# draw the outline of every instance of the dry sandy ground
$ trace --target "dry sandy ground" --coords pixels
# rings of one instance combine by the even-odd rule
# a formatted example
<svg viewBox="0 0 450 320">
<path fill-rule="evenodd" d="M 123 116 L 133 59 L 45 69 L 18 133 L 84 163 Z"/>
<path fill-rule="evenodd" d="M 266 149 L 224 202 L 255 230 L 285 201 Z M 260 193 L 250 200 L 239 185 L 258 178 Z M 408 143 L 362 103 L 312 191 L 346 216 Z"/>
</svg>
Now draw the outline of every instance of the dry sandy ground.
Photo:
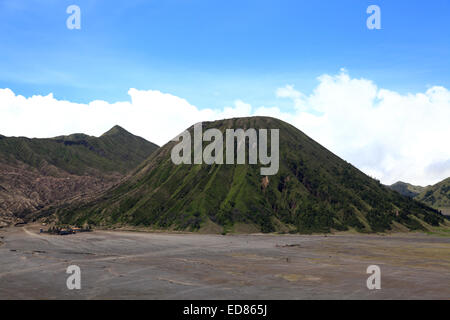
<svg viewBox="0 0 450 320">
<path fill-rule="evenodd" d="M 190 234 L 174 234 L 100 231 L 66 236 L 40 235 L 36 232 L 38 225 L 0 230 L 0 295 L 0 299 L 450 299 L 450 237 L 436 237 L 418 233 L 396 234 L 387 236 L 348 234 L 323 236 L 281 235 L 235 235 L 229 236 Z M 68 290 L 66 286 L 66 268 L 73 263 L 81 268 L 81 290 Z M 366 286 L 368 265 L 378 265 L 381 269 L 381 290 L 368 290 Z"/>
</svg>

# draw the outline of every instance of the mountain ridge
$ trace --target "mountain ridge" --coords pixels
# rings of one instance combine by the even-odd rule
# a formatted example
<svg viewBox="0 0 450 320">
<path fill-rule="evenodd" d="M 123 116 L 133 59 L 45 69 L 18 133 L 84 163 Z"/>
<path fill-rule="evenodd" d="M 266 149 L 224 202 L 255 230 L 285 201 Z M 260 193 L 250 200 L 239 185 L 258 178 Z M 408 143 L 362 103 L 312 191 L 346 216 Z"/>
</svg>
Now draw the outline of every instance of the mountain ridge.
<svg viewBox="0 0 450 320">
<path fill-rule="evenodd" d="M 105 136 L 111 135 L 124 134 L 130 134 L 129 132 L 120 126 L 119 125 L 115 125 L 109 130 L 102 134 L 100 137 Z"/>
<path fill-rule="evenodd" d="M 399 181 L 387 187 L 400 193 L 401 194 L 414 199 L 443 212 L 447 215 L 450 215 L 450 177 L 449 177 L 433 185 L 429 185 L 425 187 L 420 186 L 416 186 L 411 184 Z"/>
<path fill-rule="evenodd" d="M 278 119 L 265 117 L 227 119 L 203 123 L 205 129 L 216 128 L 223 132 L 229 128 L 248 128 L 263 129 L 278 128 L 280 132 L 280 170 L 277 175 L 267 177 L 259 175 L 258 165 L 174 165 L 170 158 L 171 149 L 176 143 L 172 141 L 162 147 L 145 161 L 125 180 L 96 199 L 73 207 L 58 210 L 57 215 L 60 222 L 78 224 L 87 223 L 106 226 L 119 226 L 128 225 L 153 227 L 158 229 L 197 230 L 213 225 L 215 230 L 220 229 L 225 233 L 240 224 L 256 226 L 261 232 L 326 232 L 353 229 L 363 232 L 381 232 L 401 225 L 411 230 L 424 229 L 426 225 L 439 225 L 444 219 L 437 211 L 397 193 L 372 179 L 350 164 L 335 155 L 293 126 Z M 187 129 L 192 134 L 193 126 Z"/>
<path fill-rule="evenodd" d="M 94 193 L 109 187 L 118 181 L 159 147 L 140 137 L 134 136 L 123 128 L 118 134 L 95 137 L 80 133 L 50 138 L 0 137 L 0 220 L 12 222 L 16 219 L 23 219 L 29 214 L 46 206 L 87 193 Z"/>
<path fill-rule="evenodd" d="M 415 197 L 415 199 L 424 203 L 443 212 L 448 215 L 450 215 L 450 177 L 449 177 L 433 185 L 428 187 Z"/>
<path fill-rule="evenodd" d="M 413 185 L 402 181 L 399 181 L 389 186 L 388 187 L 398 192 L 403 195 L 408 197 L 413 198 L 422 192 L 427 188 L 430 186 L 426 187 L 425 187 Z"/>
</svg>

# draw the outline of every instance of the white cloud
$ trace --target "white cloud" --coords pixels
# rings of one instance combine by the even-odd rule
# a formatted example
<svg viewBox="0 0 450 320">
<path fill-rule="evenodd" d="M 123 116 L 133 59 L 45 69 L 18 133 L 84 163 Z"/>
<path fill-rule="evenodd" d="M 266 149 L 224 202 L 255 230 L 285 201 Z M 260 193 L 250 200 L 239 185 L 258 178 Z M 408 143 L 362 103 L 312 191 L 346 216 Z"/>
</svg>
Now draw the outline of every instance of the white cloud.
<svg viewBox="0 0 450 320">
<path fill-rule="evenodd" d="M 433 87 L 422 93 L 403 95 L 393 91 L 379 88 L 370 80 L 362 79 L 352 79 L 345 70 L 334 76 L 326 75 L 319 77 L 319 84 L 312 94 L 303 99 L 305 109 L 320 112 L 312 114 L 299 110 L 290 118 L 290 122 L 320 143 L 368 174 L 379 179 L 383 182 L 389 184 L 399 180 L 422 185 L 432 184 L 450 176 L 450 91 L 442 87 Z M 299 102 L 296 96 L 291 91 L 290 97 L 295 105 Z M 293 87 L 286 87 L 290 92 Z"/>
<path fill-rule="evenodd" d="M 9 89 L 0 89 L 0 133 L 9 136 L 48 137 L 79 132 L 98 136 L 117 123 L 133 133 L 162 145 L 195 122 L 254 115 L 272 116 L 289 122 L 332 151 L 370 175 L 379 179 L 384 183 L 391 183 L 400 180 L 422 185 L 434 183 L 450 176 L 450 149 L 447 144 L 450 139 L 450 91 L 442 87 L 433 87 L 423 93 L 403 95 L 393 91 L 379 88 L 370 80 L 351 78 L 345 70 L 336 75 L 324 75 L 318 78 L 319 83 L 309 96 L 297 91 L 291 84 L 275 91 L 278 98 L 292 100 L 295 111 L 287 113 L 276 107 L 254 107 L 240 100 L 235 101 L 234 106 L 227 106 L 222 109 L 200 109 L 180 97 L 154 90 L 129 89 L 130 101 L 111 103 L 98 100 L 85 105 L 55 99 L 53 95 L 25 97 L 15 94 Z"/>
<path fill-rule="evenodd" d="M 240 101 L 236 101 L 235 106 L 225 108 L 221 111 L 209 109 L 200 109 L 192 105 L 183 98 L 153 90 L 144 91 L 133 89 L 128 90 L 131 101 L 112 103 L 99 100 L 93 101 L 88 104 L 80 104 L 55 99 L 52 94 L 45 96 L 34 96 L 27 98 L 15 94 L 9 89 L 0 89 L 0 133 L 9 136 L 48 137 L 79 132 L 98 136 L 117 124 L 132 132 L 158 144 L 162 145 L 195 122 L 235 116 L 244 116 L 250 114 L 251 106 Z"/>
</svg>

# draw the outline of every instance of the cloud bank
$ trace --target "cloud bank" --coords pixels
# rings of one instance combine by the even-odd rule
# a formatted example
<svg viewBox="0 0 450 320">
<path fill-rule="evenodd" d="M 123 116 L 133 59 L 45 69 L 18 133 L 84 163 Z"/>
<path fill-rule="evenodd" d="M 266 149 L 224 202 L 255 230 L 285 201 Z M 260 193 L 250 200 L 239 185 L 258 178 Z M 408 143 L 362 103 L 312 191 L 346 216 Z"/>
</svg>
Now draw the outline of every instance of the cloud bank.
<svg viewBox="0 0 450 320">
<path fill-rule="evenodd" d="M 371 80 L 351 78 L 344 69 L 339 74 L 319 76 L 317 86 L 309 96 L 297 90 L 290 84 L 276 90 L 275 94 L 280 99 L 290 99 L 294 111 L 285 112 L 276 106 L 264 106 L 254 107 L 240 100 L 236 100 L 233 106 L 226 106 L 221 109 L 200 109 L 182 98 L 155 90 L 129 89 L 130 101 L 111 103 L 99 100 L 84 104 L 54 99 L 53 95 L 25 97 L 15 94 L 11 89 L 0 89 L 0 133 L 7 136 L 48 137 L 79 132 L 98 136 L 117 124 L 157 144 L 163 144 L 194 123 L 226 118 L 259 115 L 276 117 L 289 122 L 338 155 L 363 171 L 387 184 L 400 180 L 421 185 L 432 184 L 450 176 L 450 91 L 442 87 L 432 87 L 425 92 L 405 95 L 378 87 Z"/>
<path fill-rule="evenodd" d="M 422 93 L 403 95 L 393 91 L 379 88 L 371 81 L 364 79 L 353 79 L 344 71 L 334 76 L 326 75 L 319 77 L 319 84 L 308 97 L 288 86 L 277 91 L 278 96 L 291 98 L 296 108 L 295 114 L 290 118 L 290 122 L 319 142 L 366 173 L 388 184 L 401 180 L 415 184 L 424 185 L 432 184 L 450 176 L 450 91 L 442 87 L 433 87 Z"/>
</svg>

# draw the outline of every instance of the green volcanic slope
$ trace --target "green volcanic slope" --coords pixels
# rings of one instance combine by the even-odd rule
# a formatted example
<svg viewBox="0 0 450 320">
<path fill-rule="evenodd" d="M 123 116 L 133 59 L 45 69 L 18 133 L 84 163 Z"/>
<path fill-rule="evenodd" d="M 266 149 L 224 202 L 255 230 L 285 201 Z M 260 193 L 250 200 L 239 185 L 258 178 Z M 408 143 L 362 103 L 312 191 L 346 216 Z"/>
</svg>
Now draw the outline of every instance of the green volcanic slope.
<svg viewBox="0 0 450 320">
<path fill-rule="evenodd" d="M 415 199 L 424 203 L 434 208 L 442 210 L 445 214 L 450 214 L 450 178 L 448 178 L 432 186 L 427 187 L 424 191 L 415 197 Z"/>
<path fill-rule="evenodd" d="M 115 126 L 100 137 L 95 137 L 82 134 L 76 134 L 45 139 L 32 139 L 21 137 L 8 137 L 0 136 L 0 162 L 13 165 L 20 162 L 35 168 L 40 168 L 43 163 L 50 164 L 69 173 L 78 175 L 94 173 L 100 174 L 117 172 L 123 174 L 134 168 L 150 155 L 158 146 L 142 138 L 133 135 L 119 126 Z"/>
<path fill-rule="evenodd" d="M 418 195 L 426 189 L 426 187 L 416 186 L 400 181 L 397 182 L 389 186 L 391 189 L 396 191 L 403 195 L 408 197 L 413 198 Z"/>
<path fill-rule="evenodd" d="M 259 165 L 174 165 L 169 157 L 175 142 L 170 142 L 153 154 L 124 182 L 110 190 L 94 201 L 75 207 L 59 209 L 57 213 L 61 223 L 81 224 L 86 223 L 109 226 L 132 225 L 166 229 L 189 230 L 208 229 L 219 226 L 226 232 L 238 226 L 255 227 L 263 232 L 281 231 L 300 232 L 326 232 L 351 228 L 365 232 L 376 232 L 390 229 L 401 224 L 411 229 L 423 229 L 423 222 L 436 226 L 445 219 L 437 211 L 401 195 L 370 178 L 317 143 L 294 127 L 280 120 L 264 117 L 232 119 L 203 123 L 203 129 L 218 128 L 223 132 L 228 128 L 280 129 L 280 169 L 277 175 L 266 177 L 260 175 Z M 193 126 L 188 130 L 193 132 Z"/>
<path fill-rule="evenodd" d="M 82 197 L 108 188 L 137 166 L 159 147 L 154 144 L 134 135 L 117 126 L 100 137 L 94 137 L 81 134 L 45 139 L 30 139 L 22 137 L 10 137 L 0 136 L 0 226 L 18 222 L 30 214 L 47 206 L 56 204 L 77 197 Z"/>
</svg>

